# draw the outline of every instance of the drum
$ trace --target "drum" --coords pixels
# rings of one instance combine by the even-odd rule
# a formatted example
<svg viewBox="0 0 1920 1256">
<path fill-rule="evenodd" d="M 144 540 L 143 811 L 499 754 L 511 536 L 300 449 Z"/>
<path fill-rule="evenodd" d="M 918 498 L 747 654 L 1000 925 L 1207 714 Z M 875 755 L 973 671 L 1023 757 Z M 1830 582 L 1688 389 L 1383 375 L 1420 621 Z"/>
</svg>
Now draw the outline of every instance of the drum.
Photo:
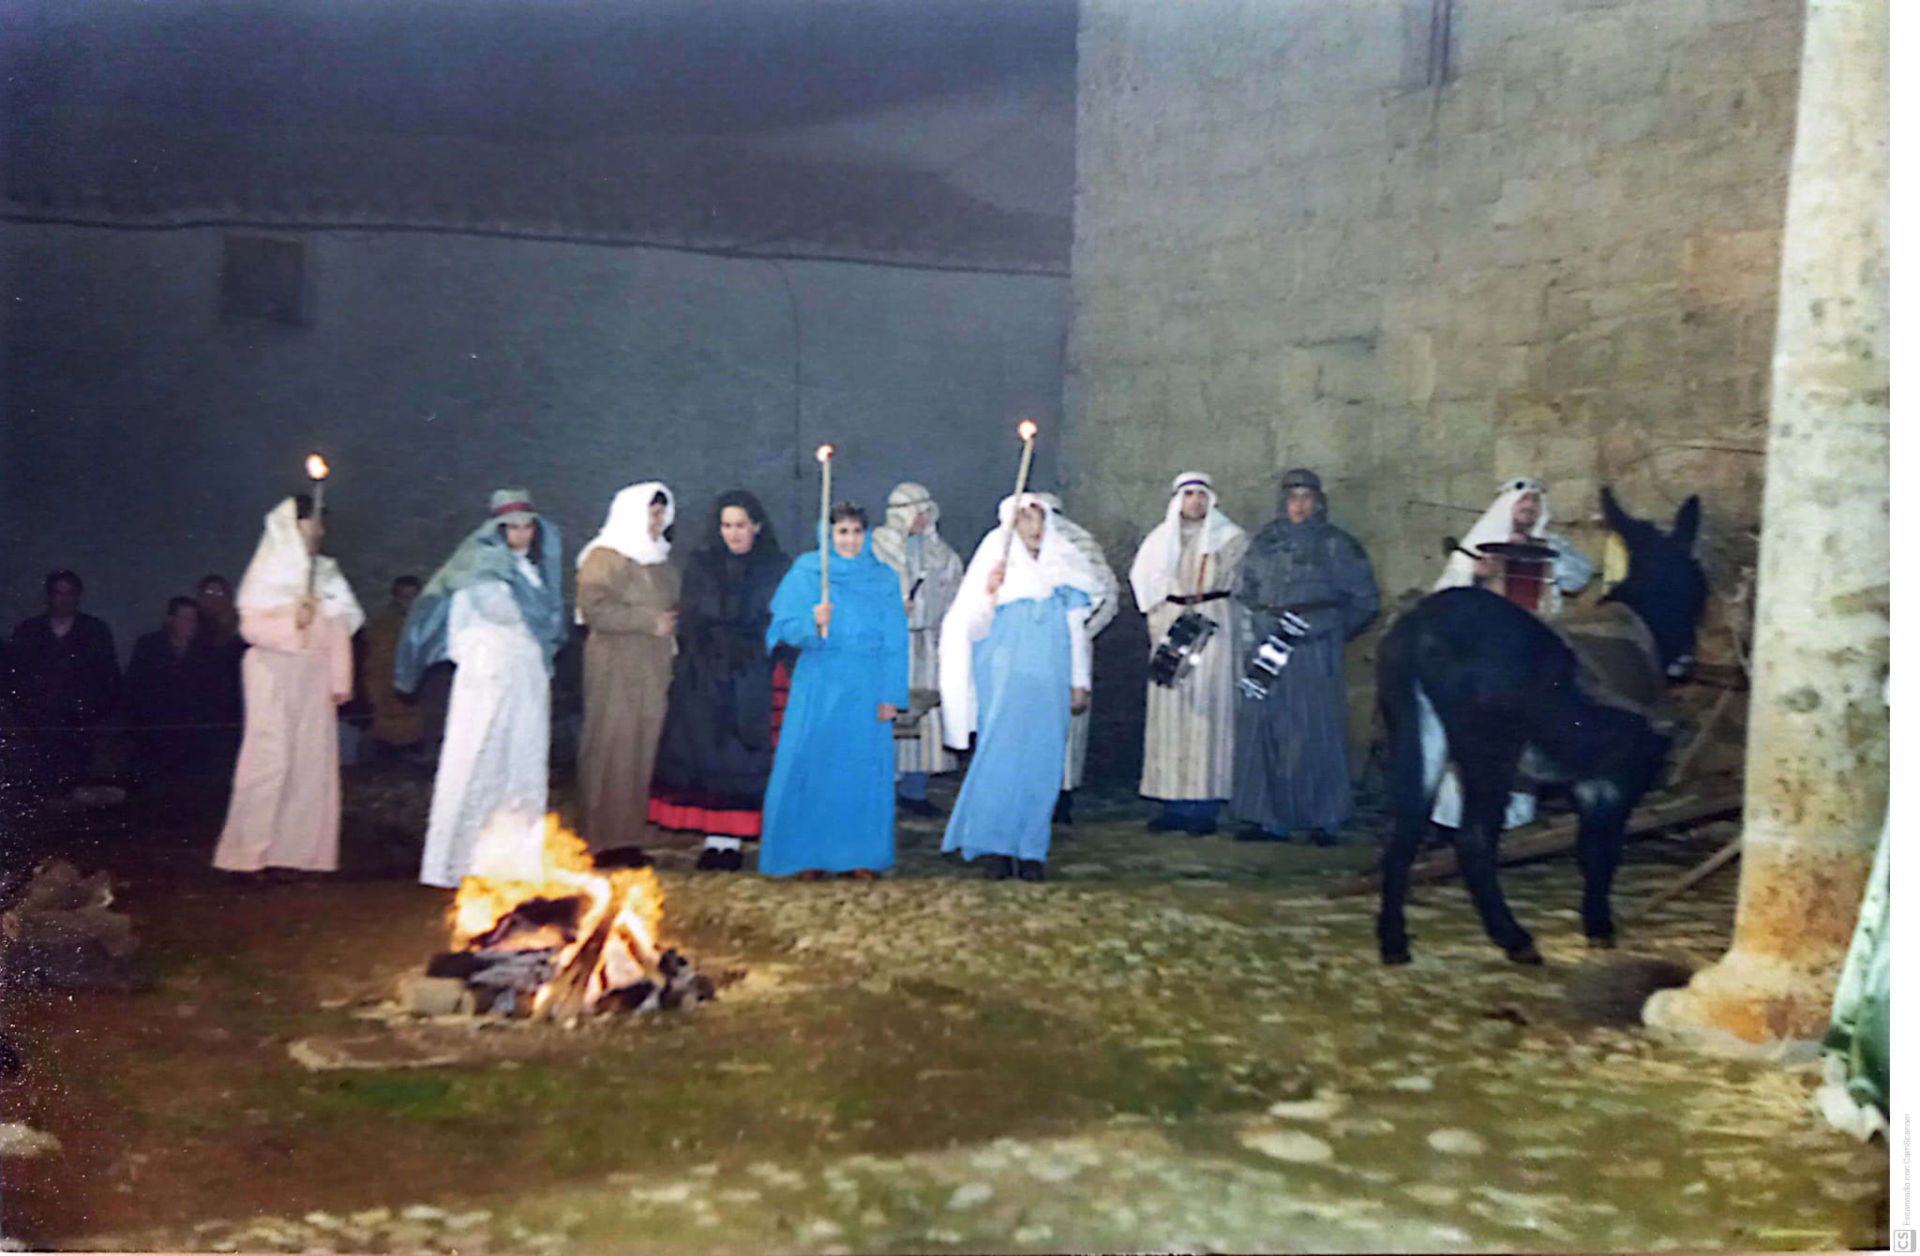
<svg viewBox="0 0 1920 1256">
<path fill-rule="evenodd" d="M 1177 618 L 1151 656 L 1149 670 L 1153 682 L 1167 688 L 1175 686 L 1191 672 L 1196 658 L 1218 630 L 1217 622 L 1195 610 L 1187 610 Z"/>
<path fill-rule="evenodd" d="M 1289 610 L 1279 616 L 1266 636 L 1255 645 L 1244 674 L 1236 683 L 1243 696 L 1255 701 L 1263 701 L 1268 697 L 1272 683 L 1289 660 L 1293 647 L 1292 642 L 1305 636 L 1310 629 L 1308 622 Z"/>
<path fill-rule="evenodd" d="M 1541 611 L 1547 604 L 1547 590 L 1552 583 L 1556 551 L 1545 545 L 1505 542 L 1493 542 L 1479 546 L 1491 569 L 1482 586 L 1528 611 Z"/>
</svg>

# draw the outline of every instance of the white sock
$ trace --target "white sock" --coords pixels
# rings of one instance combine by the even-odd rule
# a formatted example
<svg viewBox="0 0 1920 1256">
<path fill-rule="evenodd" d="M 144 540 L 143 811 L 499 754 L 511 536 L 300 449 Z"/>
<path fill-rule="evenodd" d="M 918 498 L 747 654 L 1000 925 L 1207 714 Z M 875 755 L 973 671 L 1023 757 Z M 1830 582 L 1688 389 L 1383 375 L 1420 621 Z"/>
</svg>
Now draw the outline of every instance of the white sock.
<svg viewBox="0 0 1920 1256">
<path fill-rule="evenodd" d="M 743 846 L 743 839 L 714 835 L 708 835 L 705 839 L 704 849 L 727 851 L 740 851 Z"/>
</svg>

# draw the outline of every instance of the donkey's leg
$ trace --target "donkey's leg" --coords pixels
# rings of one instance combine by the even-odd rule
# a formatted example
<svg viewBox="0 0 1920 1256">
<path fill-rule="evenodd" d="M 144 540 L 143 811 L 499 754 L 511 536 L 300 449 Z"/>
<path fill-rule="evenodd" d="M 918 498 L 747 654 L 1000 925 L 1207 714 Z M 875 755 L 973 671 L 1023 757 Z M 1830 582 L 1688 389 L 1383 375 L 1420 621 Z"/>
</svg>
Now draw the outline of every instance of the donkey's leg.
<svg viewBox="0 0 1920 1256">
<path fill-rule="evenodd" d="M 1463 875 L 1488 936 L 1516 963 L 1537 964 L 1542 961 L 1530 934 L 1517 923 L 1508 906 L 1498 880 L 1498 845 L 1508 799 L 1522 747 L 1510 730 L 1475 730 L 1482 733 L 1470 749 L 1454 738 L 1454 756 L 1462 779 L 1464 803 L 1462 821 L 1456 840 Z"/>
<path fill-rule="evenodd" d="M 1610 908 L 1611 886 L 1621 857 L 1624 831 L 1629 812 L 1619 789 L 1611 780 L 1601 778 L 1578 781 L 1573 790 L 1579 813 L 1578 856 L 1583 876 L 1582 919 L 1589 946 L 1608 949 L 1615 945 L 1615 930 Z"/>
<path fill-rule="evenodd" d="M 1444 729 L 1425 694 L 1415 685 L 1413 711 L 1404 706 L 1389 716 L 1390 785 L 1395 824 L 1382 855 L 1382 897 L 1376 930 L 1383 964 L 1405 964 L 1411 957 L 1404 916 L 1411 867 L 1429 830 L 1428 814 L 1447 755 Z"/>
</svg>

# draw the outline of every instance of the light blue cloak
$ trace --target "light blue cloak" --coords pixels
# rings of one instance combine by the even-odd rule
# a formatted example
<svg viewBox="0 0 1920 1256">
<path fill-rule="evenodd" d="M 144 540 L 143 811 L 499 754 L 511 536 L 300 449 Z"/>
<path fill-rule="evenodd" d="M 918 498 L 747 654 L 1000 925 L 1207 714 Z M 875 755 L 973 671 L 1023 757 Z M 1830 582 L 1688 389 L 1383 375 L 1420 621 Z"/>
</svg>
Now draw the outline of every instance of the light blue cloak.
<svg viewBox="0 0 1920 1256">
<path fill-rule="evenodd" d="M 1017 859 L 1045 861 L 1049 854 L 1052 817 L 1062 778 L 1071 705 L 1072 645 L 1069 611 L 1091 605 L 1091 598 L 1078 588 L 1060 585 L 1045 599 L 1025 599 L 997 606 L 988 635 L 973 645 L 972 674 L 977 710 L 977 746 L 943 839 L 943 851 L 959 850 L 969 862 L 980 855 L 1006 855 Z"/>
</svg>

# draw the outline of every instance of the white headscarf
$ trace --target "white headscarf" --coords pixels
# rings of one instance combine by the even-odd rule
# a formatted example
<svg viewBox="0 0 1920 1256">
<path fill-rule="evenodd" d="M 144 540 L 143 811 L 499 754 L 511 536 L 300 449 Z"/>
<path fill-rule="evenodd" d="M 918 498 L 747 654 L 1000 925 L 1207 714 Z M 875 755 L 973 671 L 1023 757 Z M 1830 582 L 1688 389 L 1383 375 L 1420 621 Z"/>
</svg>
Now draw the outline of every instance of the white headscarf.
<svg viewBox="0 0 1920 1256">
<path fill-rule="evenodd" d="M 650 481 L 627 486 L 614 496 L 602 529 L 579 551 L 575 568 L 584 565 L 587 557 L 596 548 L 609 548 L 642 566 L 667 562 L 671 546 L 664 534 L 676 518 L 673 494 L 663 483 Z M 651 535 L 649 511 L 653 498 L 657 493 L 666 496 L 664 520 L 659 538 Z"/>
<path fill-rule="evenodd" d="M 1514 534 L 1513 511 L 1522 496 L 1530 492 L 1540 495 L 1539 517 L 1527 534 L 1534 538 L 1544 538 L 1548 526 L 1549 512 L 1545 486 L 1538 481 L 1526 478 L 1517 478 L 1503 484 L 1493 503 L 1461 541 L 1461 547 L 1476 552 L 1485 544 L 1510 542 Z M 1443 572 L 1433 587 L 1434 591 L 1452 587 L 1472 586 L 1474 582 L 1474 560 L 1457 550 L 1449 555 Z"/>
<path fill-rule="evenodd" d="M 1164 520 L 1148 534 L 1137 550 L 1129 577 L 1137 606 L 1144 614 L 1172 595 L 1182 555 L 1182 499 L 1187 488 L 1198 488 L 1206 494 L 1209 512 L 1200 523 L 1199 545 L 1202 555 L 1212 555 L 1245 532 L 1217 506 L 1217 496 L 1210 476 L 1201 472 L 1185 472 L 1173 479 L 1170 499 Z"/>
<path fill-rule="evenodd" d="M 964 749 L 977 720 L 972 681 L 972 645 L 988 636 L 996 607 L 1019 601 L 1049 598 L 1057 587 L 1078 588 L 1091 599 L 1101 597 L 1103 582 L 1090 563 L 1054 525 L 1055 512 L 1037 493 L 1002 499 L 999 508 L 1000 524 L 983 538 L 970 561 L 953 604 L 942 623 L 939 653 L 944 735 L 949 745 Z M 1077 688 L 1090 685 L 1091 658 L 1085 625 L 1088 607 L 1070 612 L 1073 639 L 1072 682 Z M 1013 530 L 1016 506 L 1038 505 L 1045 511 L 1047 524 L 1038 555 L 1033 554 Z M 1007 568 L 997 595 L 987 593 L 988 577 L 1004 561 Z"/>
<path fill-rule="evenodd" d="M 323 614 L 345 621 L 349 634 L 358 630 L 366 616 L 334 559 L 324 555 L 310 555 L 298 526 L 297 505 L 291 496 L 283 500 L 264 517 L 264 532 L 242 579 L 234 602 L 239 609 L 260 611 L 280 609 L 296 605 L 307 596 L 311 571 L 312 591 Z"/>
</svg>

